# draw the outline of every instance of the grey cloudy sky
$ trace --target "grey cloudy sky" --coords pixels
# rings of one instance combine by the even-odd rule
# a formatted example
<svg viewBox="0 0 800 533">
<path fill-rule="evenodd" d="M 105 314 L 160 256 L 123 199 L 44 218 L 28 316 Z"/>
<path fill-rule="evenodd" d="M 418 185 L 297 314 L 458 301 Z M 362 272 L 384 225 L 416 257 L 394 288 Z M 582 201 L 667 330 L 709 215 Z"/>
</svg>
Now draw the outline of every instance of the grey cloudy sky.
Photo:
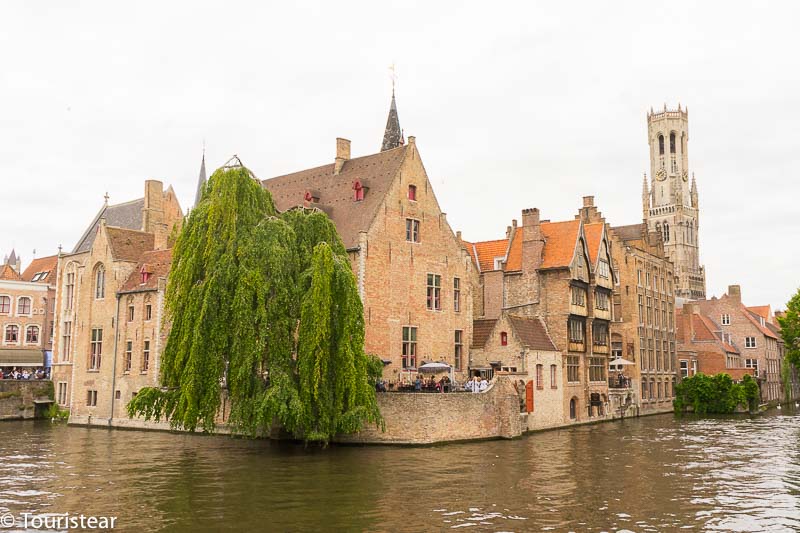
<svg viewBox="0 0 800 533">
<path fill-rule="evenodd" d="M 522 208 L 539 206 L 545 219 L 572 219 L 584 195 L 593 194 L 607 219 L 616 226 L 641 221 L 641 178 L 649 166 L 645 113 L 651 107 L 688 105 L 690 116 L 689 168 L 696 173 L 701 203 L 701 261 L 706 264 L 709 294 L 721 294 L 730 283 L 741 283 L 746 302 L 782 307 L 799 285 L 798 146 L 800 91 L 798 4 L 791 2 L 377 2 L 135 2 L 35 2 L 6 0 L 0 6 L 0 197 L 0 254 L 16 247 L 27 264 L 34 248 L 40 256 L 71 248 L 102 204 L 106 190 L 114 204 L 142 196 L 144 178 L 156 178 L 174 186 L 184 207 L 192 201 L 204 138 L 210 171 L 235 153 L 261 178 L 333 162 L 336 135 L 352 139 L 354 157 L 379 150 L 391 92 L 387 65 L 397 64 L 399 116 L 406 135 L 415 135 L 435 190 L 452 226 L 473 241 L 500 237 Z"/>
</svg>

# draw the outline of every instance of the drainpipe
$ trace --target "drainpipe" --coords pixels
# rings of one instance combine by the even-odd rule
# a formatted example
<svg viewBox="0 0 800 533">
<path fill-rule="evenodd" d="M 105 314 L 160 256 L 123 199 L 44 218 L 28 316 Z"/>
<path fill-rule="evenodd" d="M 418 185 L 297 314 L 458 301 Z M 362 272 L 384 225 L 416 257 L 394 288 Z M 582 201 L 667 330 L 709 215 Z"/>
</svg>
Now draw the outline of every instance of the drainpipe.
<svg viewBox="0 0 800 533">
<path fill-rule="evenodd" d="M 110 414 L 108 422 L 109 427 L 111 427 L 114 413 L 116 390 L 115 391 L 116 381 L 117 349 L 119 334 L 118 335 L 119 328 L 118 326 L 119 322 L 118 318 L 121 298 L 119 291 L 116 295 L 117 302 L 116 303 L 116 308 L 114 320 L 114 330 L 115 335 L 113 353 L 112 379 L 111 400 Z"/>
</svg>

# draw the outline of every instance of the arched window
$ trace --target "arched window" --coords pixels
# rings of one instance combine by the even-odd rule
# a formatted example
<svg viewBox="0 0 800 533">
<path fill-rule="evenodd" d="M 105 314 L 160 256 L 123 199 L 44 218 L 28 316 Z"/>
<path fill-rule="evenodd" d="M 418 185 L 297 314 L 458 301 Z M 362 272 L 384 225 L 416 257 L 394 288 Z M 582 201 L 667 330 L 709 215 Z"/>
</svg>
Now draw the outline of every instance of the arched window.
<svg viewBox="0 0 800 533">
<path fill-rule="evenodd" d="M 8 325 L 5 329 L 5 343 L 10 344 L 17 344 L 19 341 L 19 327 L 16 325 Z"/>
<path fill-rule="evenodd" d="M 31 298 L 27 297 L 22 297 L 18 299 L 17 308 L 17 315 L 31 315 Z"/>
<path fill-rule="evenodd" d="M 570 401 L 569 407 L 569 411 L 570 419 L 574 420 L 575 418 L 576 420 L 577 408 L 577 402 L 576 398 L 573 397 Z"/>
<path fill-rule="evenodd" d="M 26 327 L 26 337 L 25 342 L 28 344 L 39 344 L 39 326 L 31 325 Z"/>
<path fill-rule="evenodd" d="M 11 300 L 9 296 L 0 296 L 0 314 L 6 314 L 10 313 L 11 305 L 10 306 Z"/>
<path fill-rule="evenodd" d="M 665 146 L 664 145 L 664 139 L 663 135 L 659 135 L 658 139 L 659 145 L 659 155 L 664 155 Z"/>
<path fill-rule="evenodd" d="M 672 154 L 676 153 L 676 137 L 675 132 L 671 132 L 670 135 L 670 153 Z"/>
<path fill-rule="evenodd" d="M 101 264 L 96 268 L 95 275 L 95 299 L 103 299 L 105 294 L 105 267 Z"/>
<path fill-rule="evenodd" d="M 668 222 L 665 222 L 662 229 L 663 233 L 663 241 L 666 243 L 670 241 L 670 230 Z"/>
</svg>

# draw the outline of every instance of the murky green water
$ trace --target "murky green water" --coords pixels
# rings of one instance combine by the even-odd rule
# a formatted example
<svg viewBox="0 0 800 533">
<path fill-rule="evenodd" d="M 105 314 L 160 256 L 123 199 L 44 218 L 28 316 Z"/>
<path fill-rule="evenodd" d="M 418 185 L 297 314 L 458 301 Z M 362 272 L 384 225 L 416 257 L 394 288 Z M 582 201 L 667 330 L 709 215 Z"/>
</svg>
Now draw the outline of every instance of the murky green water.
<svg viewBox="0 0 800 533">
<path fill-rule="evenodd" d="M 329 531 L 333 530 L 376 531 L 464 529 L 468 531 L 677 531 L 792 531 L 800 529 L 800 415 L 785 411 L 757 418 L 729 418 L 679 421 L 668 415 L 533 434 L 517 440 L 412 448 L 374 447 L 338 447 L 309 450 L 293 444 L 147 432 L 79 428 L 40 422 L 0 422 L 0 513 L 66 513 L 117 517 L 117 531 Z"/>
</svg>

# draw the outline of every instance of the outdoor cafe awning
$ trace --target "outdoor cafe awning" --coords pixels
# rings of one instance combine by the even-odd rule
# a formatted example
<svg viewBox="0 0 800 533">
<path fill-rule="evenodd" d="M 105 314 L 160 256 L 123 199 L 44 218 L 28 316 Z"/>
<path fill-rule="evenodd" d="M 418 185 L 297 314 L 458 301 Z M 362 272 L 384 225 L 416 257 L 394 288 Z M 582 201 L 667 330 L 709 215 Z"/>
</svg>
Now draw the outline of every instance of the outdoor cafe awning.
<svg viewBox="0 0 800 533">
<path fill-rule="evenodd" d="M 38 367 L 43 366 L 44 360 L 43 350 L 39 349 L 24 349 L 2 348 L 0 351 L 0 367 Z"/>
</svg>

